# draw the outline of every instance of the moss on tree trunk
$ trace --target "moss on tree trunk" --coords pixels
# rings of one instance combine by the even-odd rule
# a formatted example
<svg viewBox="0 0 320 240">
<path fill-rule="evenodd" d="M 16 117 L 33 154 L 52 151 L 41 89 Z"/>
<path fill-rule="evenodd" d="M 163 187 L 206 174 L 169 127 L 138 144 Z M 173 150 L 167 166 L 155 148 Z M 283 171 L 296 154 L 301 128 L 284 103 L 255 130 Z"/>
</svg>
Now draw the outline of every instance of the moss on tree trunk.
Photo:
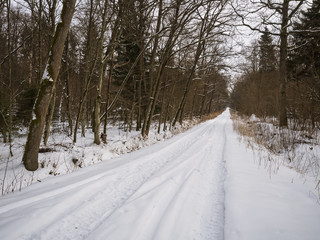
<svg viewBox="0 0 320 240">
<path fill-rule="evenodd" d="M 35 171 L 38 167 L 38 154 L 46 117 L 53 92 L 54 87 L 58 76 L 61 64 L 61 59 L 65 42 L 72 18 L 75 6 L 76 0 L 63 0 L 63 7 L 61 15 L 61 22 L 58 24 L 55 32 L 50 50 L 50 53 L 47 65 L 41 81 L 40 87 L 36 101 L 33 110 L 33 114 L 32 119 L 29 126 L 29 131 L 24 153 L 22 160 L 26 169 L 30 171 Z"/>
</svg>

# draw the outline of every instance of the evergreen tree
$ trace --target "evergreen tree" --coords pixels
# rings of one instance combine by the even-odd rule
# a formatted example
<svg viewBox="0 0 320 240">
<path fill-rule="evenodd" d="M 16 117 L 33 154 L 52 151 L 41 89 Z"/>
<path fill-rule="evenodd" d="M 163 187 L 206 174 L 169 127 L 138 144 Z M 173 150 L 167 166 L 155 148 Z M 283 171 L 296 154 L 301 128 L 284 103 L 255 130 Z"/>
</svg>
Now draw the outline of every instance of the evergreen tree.
<svg viewBox="0 0 320 240">
<path fill-rule="evenodd" d="M 298 22 L 294 24 L 293 35 L 293 43 L 294 47 L 289 56 L 290 58 L 288 62 L 288 69 L 290 72 L 291 80 L 295 80 L 291 84 L 295 90 L 292 94 L 293 104 L 296 113 L 301 119 L 310 118 L 313 127 L 315 127 L 315 122 L 319 121 L 318 117 L 320 114 L 319 110 L 320 108 L 320 100 L 319 96 L 320 88 L 320 0 L 314 0 L 310 8 L 302 12 L 301 16 Z M 300 105 L 300 109 L 296 107 Z"/>
<path fill-rule="evenodd" d="M 121 86 L 121 85 L 128 74 L 134 63 L 139 57 L 141 51 L 145 48 L 147 28 L 149 18 L 145 7 L 148 5 L 148 1 L 144 0 L 130 0 L 125 3 L 124 14 L 121 23 L 121 33 L 119 42 L 116 48 L 116 56 L 115 58 L 116 66 L 113 70 L 113 83 L 117 86 Z M 121 95 L 122 98 L 121 107 L 125 108 L 129 118 L 130 129 L 132 129 L 133 118 L 136 117 L 136 130 L 140 130 L 141 126 L 141 120 L 144 114 L 145 106 L 143 103 L 146 98 L 148 86 L 150 81 L 147 76 L 146 65 L 147 51 L 145 51 L 134 68 L 132 73 L 125 85 Z"/>
<path fill-rule="evenodd" d="M 302 12 L 302 15 L 299 22 L 295 23 L 294 30 L 293 38 L 294 48 L 290 55 L 289 68 L 293 74 L 295 78 L 303 77 L 317 77 L 319 80 L 320 68 L 320 0 L 314 0 L 312 6 L 307 10 Z"/>
<path fill-rule="evenodd" d="M 272 42 L 273 40 L 269 31 L 267 27 L 266 27 L 264 32 L 261 36 L 259 42 L 260 53 L 259 56 L 259 70 L 263 72 L 270 72 L 275 70 L 277 61 L 276 60 L 274 47 Z"/>
<path fill-rule="evenodd" d="M 116 59 L 117 67 L 113 70 L 114 76 L 114 83 L 119 87 L 126 76 L 133 63 L 138 56 L 140 52 L 140 48 L 138 45 L 137 33 L 138 31 L 138 13 L 135 4 L 136 1 L 128 1 L 127 6 L 124 10 L 125 12 L 122 22 L 121 28 L 122 28 L 119 44 L 118 44 L 116 49 L 117 55 Z M 130 78 L 124 90 L 122 95 L 125 99 L 129 101 L 133 99 L 134 89 L 134 82 L 138 77 L 138 69 L 136 69 L 133 74 Z"/>
</svg>

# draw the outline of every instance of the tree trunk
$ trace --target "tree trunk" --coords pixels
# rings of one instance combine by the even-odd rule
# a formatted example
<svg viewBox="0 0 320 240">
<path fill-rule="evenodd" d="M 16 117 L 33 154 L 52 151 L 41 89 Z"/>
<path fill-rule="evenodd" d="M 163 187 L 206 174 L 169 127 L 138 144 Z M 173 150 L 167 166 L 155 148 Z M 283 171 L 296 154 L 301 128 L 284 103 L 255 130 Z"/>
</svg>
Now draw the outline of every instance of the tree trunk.
<svg viewBox="0 0 320 240">
<path fill-rule="evenodd" d="M 65 98 L 67 115 L 69 128 L 69 136 L 72 136 L 73 130 L 73 123 L 71 111 L 70 91 L 70 75 L 68 67 L 69 59 L 69 37 L 67 37 L 67 41 L 65 46 L 66 50 L 65 49 L 66 53 L 65 72 L 65 85 L 64 96 Z"/>
<path fill-rule="evenodd" d="M 287 41 L 288 33 L 287 35 L 288 20 L 289 0 L 284 0 L 282 10 L 282 20 L 280 34 L 280 97 L 279 108 L 280 106 L 279 113 L 279 127 L 287 127 L 288 123 L 287 122 L 287 118 L 286 97 L 286 93 L 287 71 L 287 49 L 288 45 Z"/>
<path fill-rule="evenodd" d="M 13 156 L 12 147 L 12 127 L 13 121 L 12 117 L 13 113 L 13 96 L 12 77 L 12 64 L 11 45 L 11 25 L 10 16 L 11 8 L 10 10 L 11 5 L 11 1 L 7 1 L 7 16 L 8 26 L 7 30 L 8 38 L 8 44 L 7 44 L 9 56 L 8 57 L 8 76 L 9 86 L 8 84 L 9 90 L 9 96 L 10 100 L 9 103 L 9 107 L 8 112 L 9 110 L 8 129 L 8 136 L 10 152 L 10 155 Z"/>
<path fill-rule="evenodd" d="M 42 0 L 39 0 L 39 6 L 38 13 L 39 17 L 38 22 L 38 46 L 38 65 L 39 65 L 38 70 L 38 79 L 37 84 L 41 81 L 42 63 L 42 59 L 41 55 L 42 51 L 42 26 L 41 28 L 42 21 L 41 16 L 42 18 Z M 52 34 L 53 32 L 54 28 L 53 30 L 52 28 Z M 55 22 L 52 23 L 55 24 Z M 55 10 L 55 5 L 54 8 Z"/>
<path fill-rule="evenodd" d="M 162 116 L 164 111 L 164 99 L 165 95 L 166 81 L 164 81 L 163 86 L 164 90 L 162 91 L 161 104 L 159 116 L 158 129 L 157 131 L 159 135 L 160 133 L 162 120 Z"/>
<path fill-rule="evenodd" d="M 140 76 L 138 88 L 137 104 L 138 104 L 137 108 L 136 121 L 136 131 L 138 131 L 141 129 L 142 109 L 142 82 L 144 85 L 144 90 L 146 94 L 147 92 L 147 85 L 145 75 L 145 64 L 144 57 L 143 55 L 140 59 L 139 66 L 139 70 Z M 145 15 L 146 6 L 145 5 L 145 0 L 139 0 L 139 25 L 138 29 L 139 35 L 139 48 L 142 49 L 144 48 L 145 30 L 144 30 L 146 23 L 144 19 Z"/>
<path fill-rule="evenodd" d="M 0 126 L 1 132 L 3 136 L 3 142 L 6 143 L 7 143 L 7 138 L 8 126 L 6 120 L 6 118 L 3 112 L 1 110 L 0 113 Z M 2 80 L 2 68 L 0 63 L 0 83 Z"/>
<path fill-rule="evenodd" d="M 136 101 L 137 89 L 137 82 L 134 76 L 133 75 L 134 89 L 133 96 L 133 100 L 132 102 L 130 114 L 129 127 L 129 132 L 133 131 L 132 130 L 133 121 L 135 110 Z"/>
<path fill-rule="evenodd" d="M 163 131 L 166 131 L 167 129 L 167 122 L 169 114 L 169 110 L 171 101 L 172 101 L 175 88 L 176 83 L 174 83 L 171 90 L 170 96 L 166 105 L 165 113 L 164 118 L 164 122 Z M 171 123 L 171 120 L 170 121 Z"/>
<path fill-rule="evenodd" d="M 215 91 L 213 90 L 212 90 L 209 102 L 208 107 L 207 115 L 211 114 L 212 110 L 212 103 Z"/>
<path fill-rule="evenodd" d="M 202 100 L 200 108 L 200 115 L 199 113 L 200 119 L 201 119 L 204 113 L 205 104 L 206 100 L 206 93 L 205 95 L 206 89 L 204 85 L 204 87 L 202 96 Z"/>
<path fill-rule="evenodd" d="M 152 94 L 153 88 L 153 74 L 155 66 L 155 60 L 158 46 L 159 42 L 159 36 L 160 35 L 156 34 L 154 41 L 151 57 L 150 62 L 149 72 L 150 78 L 150 84 L 148 96 L 150 100 Z M 162 20 L 162 13 L 163 15 L 162 8 L 162 0 L 159 0 L 158 15 L 157 21 L 156 32 L 157 33 L 160 31 L 161 24 Z M 146 114 L 147 116 L 147 113 Z"/>
<path fill-rule="evenodd" d="M 56 92 L 55 85 L 53 91 L 53 96 L 51 97 L 51 101 L 49 106 L 49 110 L 46 118 L 46 122 L 44 134 L 44 137 L 43 141 L 44 145 L 47 145 L 47 143 L 50 133 L 50 129 L 54 113 L 55 104 L 56 98 Z"/>
<path fill-rule="evenodd" d="M 193 98 L 192 103 L 191 110 L 190 113 L 190 117 L 189 115 L 190 119 L 191 120 L 192 120 L 194 115 L 194 111 L 195 101 L 197 94 L 197 87 L 194 91 L 194 94 L 192 100 Z"/>
<path fill-rule="evenodd" d="M 98 50 L 101 54 L 100 57 L 100 61 L 99 80 L 97 85 L 96 98 L 95 104 L 94 119 L 94 123 L 95 121 L 94 128 L 94 143 L 99 145 L 101 143 L 100 140 L 100 118 L 101 106 L 101 102 L 102 96 L 101 98 L 102 84 L 103 80 L 105 71 L 104 70 L 104 66 L 103 57 L 104 59 L 103 48 L 104 36 L 106 29 L 107 22 L 106 19 L 107 12 L 108 0 L 105 0 L 104 6 L 104 10 L 102 18 L 103 20 L 101 30 L 101 35 L 99 41 L 99 46 Z"/>
<path fill-rule="evenodd" d="M 199 42 L 198 43 L 196 52 L 195 57 L 192 68 L 188 77 L 187 82 L 185 87 L 183 96 L 181 100 L 177 111 L 174 119 L 172 124 L 174 127 L 177 121 L 182 122 L 183 113 L 186 101 L 187 96 L 190 90 L 191 82 L 192 84 L 192 79 L 195 73 L 196 67 L 201 54 L 202 53 L 204 48 L 205 42 L 203 39 L 205 32 L 206 19 L 205 18 L 202 22 L 199 38 Z"/>
<path fill-rule="evenodd" d="M 31 32 L 31 48 L 30 52 L 29 69 L 29 85 L 32 85 L 33 81 L 33 77 L 35 57 L 35 33 L 34 26 L 36 25 L 34 19 L 35 21 L 34 7 L 34 3 L 32 0 L 29 4 L 30 9 L 31 13 L 31 24 L 30 28 Z M 40 22 L 39 20 L 38 25 Z M 40 32 L 39 35 L 40 37 Z"/>
<path fill-rule="evenodd" d="M 85 57 L 84 76 L 84 82 L 85 86 L 81 96 L 80 98 L 80 102 L 77 113 L 76 118 L 74 130 L 73 143 L 76 143 L 77 139 L 77 131 L 79 127 L 81 121 L 82 136 L 85 136 L 85 125 L 83 121 L 84 121 L 84 107 L 86 103 L 87 93 L 88 95 L 89 88 L 97 60 L 97 50 L 93 55 L 93 49 L 92 47 L 93 43 L 93 38 L 92 34 L 93 28 L 93 20 L 94 16 L 93 11 L 94 6 L 93 5 L 93 0 L 90 0 L 90 4 L 89 21 L 87 32 L 86 47 Z M 89 63 L 92 59 L 94 61 L 93 62 L 90 67 Z"/>
<path fill-rule="evenodd" d="M 57 25 L 50 50 L 49 58 L 40 85 L 40 87 L 33 110 L 33 116 L 29 126 L 28 136 L 22 160 L 26 169 L 30 171 L 35 171 L 38 167 L 38 154 L 42 135 L 45 122 L 45 118 L 47 114 L 53 91 L 59 72 L 61 64 L 61 59 L 65 42 L 73 15 L 76 0 L 63 0 L 63 7 L 61 15 L 61 22 Z"/>
<path fill-rule="evenodd" d="M 159 94 L 161 78 L 163 74 L 164 69 L 166 66 L 171 56 L 173 46 L 177 40 L 177 32 L 180 26 L 180 31 L 181 33 L 181 25 L 179 25 L 178 21 L 180 16 L 180 13 L 181 1 L 177 1 L 173 21 L 172 19 L 172 24 L 168 38 L 168 39 L 164 48 L 164 52 L 163 52 L 157 73 L 156 77 L 154 80 L 152 94 L 149 99 L 149 102 L 145 118 L 141 132 L 143 137 L 144 137 L 148 136 L 151 123 L 154 112 Z"/>
<path fill-rule="evenodd" d="M 113 60 L 114 56 L 112 52 L 111 54 L 111 57 L 109 73 L 107 85 L 106 102 L 104 121 L 104 126 L 103 130 L 102 141 L 105 143 L 107 143 L 107 127 L 108 113 L 108 109 L 110 97 L 110 90 L 112 78 L 114 63 L 113 65 Z"/>
<path fill-rule="evenodd" d="M 183 113 L 187 97 L 187 96 L 189 92 L 192 81 L 192 79 L 194 75 L 198 61 L 203 50 L 204 46 L 204 42 L 200 40 L 198 45 L 194 62 L 185 87 L 183 96 L 181 100 L 177 111 L 174 119 L 172 124 L 174 127 L 177 121 L 181 122 L 183 115 Z"/>
<path fill-rule="evenodd" d="M 137 117 L 136 131 L 139 131 L 141 128 L 141 107 L 142 101 L 141 103 L 142 93 L 142 83 L 144 80 L 144 60 L 143 55 L 140 59 L 140 77 L 137 91 L 138 93 L 138 97 L 137 95 L 138 100 L 138 104 Z"/>
</svg>

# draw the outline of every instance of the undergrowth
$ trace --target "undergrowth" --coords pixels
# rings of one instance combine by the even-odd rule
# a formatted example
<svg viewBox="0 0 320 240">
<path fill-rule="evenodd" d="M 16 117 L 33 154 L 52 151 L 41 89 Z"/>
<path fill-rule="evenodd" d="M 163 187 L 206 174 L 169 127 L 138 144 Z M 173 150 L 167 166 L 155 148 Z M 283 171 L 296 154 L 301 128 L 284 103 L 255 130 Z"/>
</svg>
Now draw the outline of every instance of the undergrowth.
<svg viewBox="0 0 320 240">
<path fill-rule="evenodd" d="M 315 179 L 315 189 L 320 200 L 320 141 L 319 130 L 305 124 L 300 124 L 296 121 L 290 119 L 288 128 L 279 128 L 276 120 L 273 118 L 261 120 L 254 116 L 248 117 L 231 111 L 231 115 L 234 130 L 238 132 L 241 139 L 245 141 L 250 148 L 254 150 L 258 157 L 257 158 L 258 163 L 266 168 L 270 174 L 276 174 L 280 167 L 283 165 L 295 170 L 297 172 L 303 177 L 310 176 Z"/>
</svg>

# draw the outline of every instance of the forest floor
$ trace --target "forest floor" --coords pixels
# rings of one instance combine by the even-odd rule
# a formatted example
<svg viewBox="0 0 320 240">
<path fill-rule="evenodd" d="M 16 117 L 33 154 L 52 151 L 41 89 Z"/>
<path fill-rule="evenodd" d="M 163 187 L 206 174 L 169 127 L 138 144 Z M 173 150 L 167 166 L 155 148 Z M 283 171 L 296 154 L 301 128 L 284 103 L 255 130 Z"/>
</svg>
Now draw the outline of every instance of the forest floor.
<svg viewBox="0 0 320 240">
<path fill-rule="evenodd" d="M 144 239 L 182 240 L 193 239 L 206 239 L 249 240 L 264 239 L 317 240 L 320 235 L 320 206 L 318 197 L 314 187 L 314 179 L 307 175 L 301 176 L 292 168 L 281 166 L 275 174 L 271 174 L 258 162 L 256 153 L 243 141 L 239 141 L 239 135 L 234 131 L 229 109 L 216 118 L 207 121 L 169 139 L 133 152 L 86 167 L 78 166 L 77 170 L 65 175 L 44 178 L 21 190 L 0 197 L 0 233 L 2 239 Z M 99 153 L 87 153 L 88 147 L 73 159 L 79 159 L 85 164 L 87 158 L 98 155 L 103 161 L 106 156 Z"/>
</svg>

